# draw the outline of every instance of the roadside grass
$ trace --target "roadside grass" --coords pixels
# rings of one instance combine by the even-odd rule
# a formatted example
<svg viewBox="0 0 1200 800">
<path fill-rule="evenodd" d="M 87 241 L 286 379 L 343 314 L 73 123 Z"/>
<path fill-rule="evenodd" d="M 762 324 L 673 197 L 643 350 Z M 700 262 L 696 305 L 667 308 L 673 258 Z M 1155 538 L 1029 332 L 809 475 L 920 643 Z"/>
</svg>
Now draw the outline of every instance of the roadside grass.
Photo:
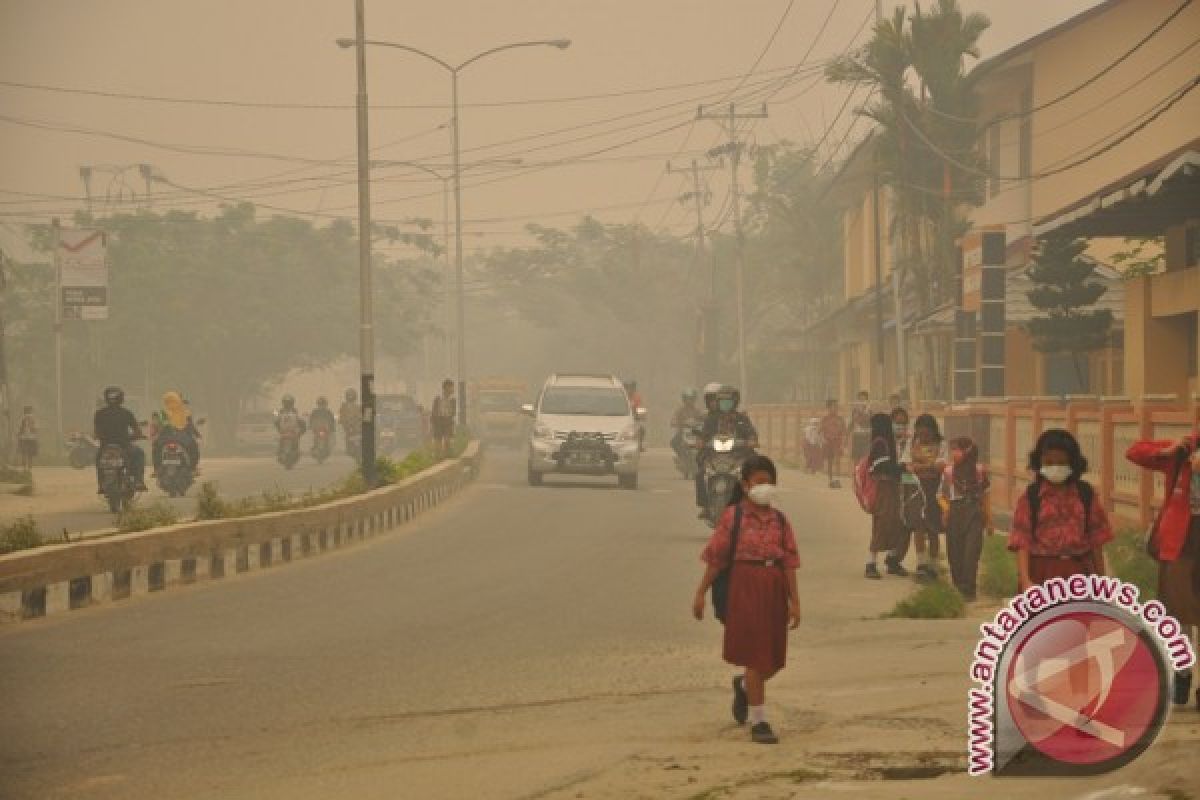
<svg viewBox="0 0 1200 800">
<path fill-rule="evenodd" d="M 34 493 L 34 481 L 32 471 L 17 468 L 10 466 L 0 466 L 0 483 L 18 485 L 20 488 L 13 493 L 20 496 L 32 496 Z"/>
<path fill-rule="evenodd" d="M 1007 550 L 1007 536 L 1000 534 L 984 537 L 978 581 L 978 588 L 981 594 L 995 598 L 1007 598 L 1016 594 L 1018 583 L 1016 555 Z"/>
<path fill-rule="evenodd" d="M 18 519 L 11 523 L 0 527 L 0 554 L 4 554 L 38 547 L 45 543 L 34 518 L 30 515 Z"/>
<path fill-rule="evenodd" d="M 938 580 L 922 585 L 908 597 L 898 602 L 893 610 L 882 615 L 886 618 L 924 619 L 951 619 L 964 617 L 965 611 L 965 603 L 958 591 L 943 580 Z"/>
<path fill-rule="evenodd" d="M 157 501 L 144 506 L 135 502 L 130 508 L 120 514 L 117 521 L 117 530 L 123 533 L 145 531 L 153 528 L 167 526 L 179 522 L 179 516 L 173 507 L 163 501 Z"/>
</svg>

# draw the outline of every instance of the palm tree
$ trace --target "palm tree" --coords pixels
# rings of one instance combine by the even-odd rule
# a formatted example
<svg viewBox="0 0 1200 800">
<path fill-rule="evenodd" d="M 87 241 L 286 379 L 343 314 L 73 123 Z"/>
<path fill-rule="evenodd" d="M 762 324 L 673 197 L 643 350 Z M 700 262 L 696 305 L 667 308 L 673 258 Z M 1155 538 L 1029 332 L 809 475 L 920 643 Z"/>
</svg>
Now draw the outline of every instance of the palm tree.
<svg viewBox="0 0 1200 800">
<path fill-rule="evenodd" d="M 921 316 L 950 297 L 956 269 L 954 242 L 967 229 L 962 204 L 978 201 L 981 188 L 975 169 L 982 165 L 976 150 L 974 79 L 965 69 L 966 58 L 979 58 L 977 42 L 990 23 L 984 14 L 963 14 L 955 0 L 939 0 L 928 13 L 918 3 L 911 14 L 902 6 L 876 25 L 873 38 L 860 51 L 837 58 L 825 71 L 830 82 L 872 86 L 872 100 L 857 111 L 877 122 L 877 167 L 881 182 L 891 190 L 893 219 L 889 235 L 899 244 L 895 270 L 899 296 L 903 295 L 906 278 L 912 277 Z M 942 394 L 940 361 L 942 355 L 927 341 L 924 353 L 936 396 Z"/>
</svg>

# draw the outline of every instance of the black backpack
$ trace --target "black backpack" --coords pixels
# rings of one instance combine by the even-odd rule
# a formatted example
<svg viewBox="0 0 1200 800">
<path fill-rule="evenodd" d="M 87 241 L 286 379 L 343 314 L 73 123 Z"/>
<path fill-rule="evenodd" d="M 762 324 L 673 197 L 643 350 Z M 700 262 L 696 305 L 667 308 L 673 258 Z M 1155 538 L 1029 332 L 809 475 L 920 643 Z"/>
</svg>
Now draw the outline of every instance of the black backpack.
<svg viewBox="0 0 1200 800">
<path fill-rule="evenodd" d="M 1026 495 L 1030 508 L 1030 539 L 1036 542 L 1036 534 L 1040 504 L 1040 488 L 1043 479 L 1039 478 L 1027 486 Z M 1094 488 L 1087 482 L 1081 479 L 1076 482 L 1084 510 L 1084 533 L 1087 534 L 1090 523 L 1090 514 L 1095 495 Z"/>
</svg>

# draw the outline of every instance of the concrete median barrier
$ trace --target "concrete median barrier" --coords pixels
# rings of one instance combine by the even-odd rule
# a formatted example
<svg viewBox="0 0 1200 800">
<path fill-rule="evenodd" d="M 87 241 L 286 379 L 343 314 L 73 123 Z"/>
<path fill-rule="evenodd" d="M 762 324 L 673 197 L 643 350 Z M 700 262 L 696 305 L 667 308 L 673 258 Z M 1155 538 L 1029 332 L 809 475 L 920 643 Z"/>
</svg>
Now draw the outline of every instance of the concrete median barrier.
<svg viewBox="0 0 1200 800">
<path fill-rule="evenodd" d="M 36 548 L 0 556 L 0 624 L 34 619 L 206 580 L 214 580 L 312 557 L 373 537 L 407 523 L 451 497 L 478 475 L 483 452 L 478 442 L 471 442 L 461 457 L 441 463 L 396 484 L 322 505 L 225 520 L 197 521 L 149 530 Z"/>
</svg>

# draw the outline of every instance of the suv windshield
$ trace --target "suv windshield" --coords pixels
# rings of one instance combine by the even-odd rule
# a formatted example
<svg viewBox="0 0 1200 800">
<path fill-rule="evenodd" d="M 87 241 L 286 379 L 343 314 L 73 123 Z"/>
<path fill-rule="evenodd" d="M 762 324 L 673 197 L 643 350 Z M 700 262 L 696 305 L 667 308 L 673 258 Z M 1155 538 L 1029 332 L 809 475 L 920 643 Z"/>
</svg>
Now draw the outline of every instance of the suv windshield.
<svg viewBox="0 0 1200 800">
<path fill-rule="evenodd" d="M 618 389 L 575 387 L 553 387 L 546 390 L 541 401 L 540 411 L 544 414 L 599 416 L 626 416 L 630 414 L 630 407 L 625 393 Z"/>
</svg>

